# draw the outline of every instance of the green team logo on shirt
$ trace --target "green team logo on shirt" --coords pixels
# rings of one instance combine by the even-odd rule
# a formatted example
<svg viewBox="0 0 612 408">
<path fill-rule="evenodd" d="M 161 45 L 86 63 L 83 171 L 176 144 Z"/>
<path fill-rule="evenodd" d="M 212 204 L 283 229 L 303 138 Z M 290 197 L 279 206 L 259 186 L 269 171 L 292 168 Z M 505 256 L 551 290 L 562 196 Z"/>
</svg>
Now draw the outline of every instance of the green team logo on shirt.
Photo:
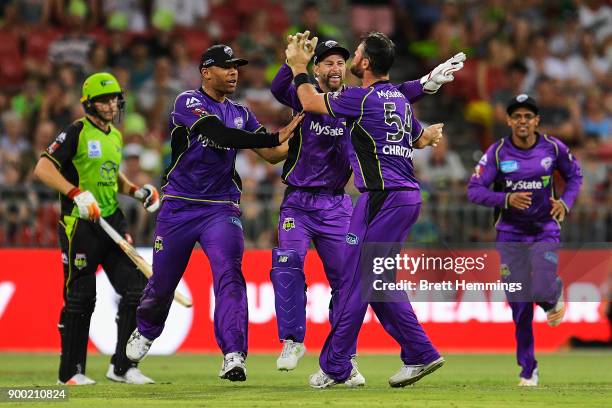
<svg viewBox="0 0 612 408">
<path fill-rule="evenodd" d="M 543 187 L 547 187 L 549 185 L 551 176 L 547 175 L 549 176 L 541 176 L 541 179 L 543 183 Z"/>
<path fill-rule="evenodd" d="M 503 277 L 509 276 L 510 275 L 510 271 L 508 265 L 506 264 L 501 264 L 500 267 L 500 275 Z"/>
<path fill-rule="evenodd" d="M 112 181 L 112 183 L 116 182 L 118 170 L 119 168 L 118 164 L 110 160 L 103 163 L 100 168 L 100 177 L 107 182 Z M 105 185 L 109 185 L 109 184 L 101 184 L 102 182 L 98 182 L 98 186 Z M 111 185 L 115 184 L 110 184 Z"/>
</svg>

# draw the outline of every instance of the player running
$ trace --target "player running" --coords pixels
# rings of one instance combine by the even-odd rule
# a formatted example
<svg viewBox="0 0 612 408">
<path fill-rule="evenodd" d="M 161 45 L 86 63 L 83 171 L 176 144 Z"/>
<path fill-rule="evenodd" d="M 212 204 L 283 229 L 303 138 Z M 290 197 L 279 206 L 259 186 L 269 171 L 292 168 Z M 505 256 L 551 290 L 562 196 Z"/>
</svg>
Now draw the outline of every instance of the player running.
<svg viewBox="0 0 612 408">
<path fill-rule="evenodd" d="M 306 320 L 306 302 L 304 260 L 308 248 L 312 240 L 322 261 L 327 278 L 332 290 L 329 318 L 330 322 L 334 322 L 333 312 L 337 307 L 343 263 L 342 258 L 352 211 L 352 200 L 343 190 L 350 177 L 349 147 L 350 143 L 345 119 L 317 113 L 306 113 L 304 120 L 289 143 L 289 152 L 283 168 L 282 178 L 287 187 L 280 211 L 278 229 L 279 247 L 273 249 L 271 278 L 275 292 L 275 304 L 279 337 L 283 344 L 283 349 L 277 361 L 277 369 L 282 370 L 293 370 L 305 351 L 304 343 Z M 343 83 L 350 52 L 335 41 L 329 40 L 317 45 L 313 58 L 317 92 L 334 92 L 346 88 Z M 429 74 L 420 79 L 403 83 L 397 88 L 413 103 L 426 93 L 435 93 L 443 84 L 454 80 L 453 73 L 462 68 L 465 54 L 460 53 L 437 67 Z M 293 83 L 293 74 L 289 66 L 284 63 L 271 84 L 271 91 L 278 101 L 298 112 L 303 110 Z M 364 385 L 365 379 L 359 373 L 347 385 Z"/>
<path fill-rule="evenodd" d="M 202 77 L 202 88 L 181 93 L 176 99 L 170 121 L 172 161 L 164 176 L 166 182 L 163 188 L 163 204 L 157 219 L 153 259 L 154 273 L 145 290 L 137 311 L 137 325 L 127 345 L 127 356 L 134 361 L 139 361 L 146 355 L 153 341 L 162 333 L 175 290 L 184 272 L 195 243 L 199 242 L 211 264 L 215 299 L 214 326 L 216 340 L 224 355 L 220 378 L 236 381 L 246 381 L 246 368 L 248 316 L 246 286 L 241 267 L 244 245 L 239 204 L 242 183 L 234 167 L 237 149 L 255 148 L 257 153 L 269 162 L 278 162 L 287 155 L 287 141 L 304 115 L 298 115 L 278 133 L 268 133 L 248 108 L 226 97 L 236 91 L 238 77 L 238 67 L 247 64 L 247 60 L 235 58 L 230 46 L 216 45 L 209 48 L 202 56 L 199 67 Z"/>
<path fill-rule="evenodd" d="M 437 143 L 442 134 L 442 123 L 423 129 L 412 113 L 411 106 L 404 94 L 389 82 L 388 72 L 394 62 L 395 48 L 393 42 L 382 33 L 371 33 L 360 42 L 351 66 L 351 72 L 364 81 L 362 87 L 345 89 L 340 92 L 319 93 L 308 81 L 306 66 L 313 53 L 313 46 L 303 39 L 291 41 L 287 49 L 287 59 L 295 77 L 294 81 L 300 102 L 305 111 L 329 115 L 335 118 L 346 118 L 350 139 L 350 162 L 355 175 L 355 185 L 361 193 L 352 214 L 345 244 L 344 262 L 333 325 L 320 356 L 321 370 L 310 377 L 310 386 L 322 388 L 349 381 L 357 375 L 351 363 L 354 342 L 360 330 L 369 302 L 385 329 L 401 346 L 404 365 L 389 381 L 391 386 L 400 387 L 413 383 L 441 366 L 445 362 L 433 346 L 417 320 L 406 294 L 399 294 L 394 302 L 371 302 L 366 279 L 363 283 L 359 265 L 362 248 L 369 243 L 388 243 L 389 247 L 403 243 L 417 218 L 421 201 L 419 186 L 413 174 L 412 156 L 414 148 Z M 393 256 L 394 248 L 376 256 Z M 316 38 L 311 41 L 316 46 Z"/>
<path fill-rule="evenodd" d="M 519 282 L 527 287 L 520 292 L 507 293 L 515 325 L 515 333 L 517 344 L 517 361 L 521 368 L 519 386 L 538 386 L 537 362 L 534 355 L 533 315 L 534 311 L 534 302 L 546 312 L 549 326 L 556 326 L 561 323 L 565 312 L 562 283 L 557 274 L 557 254 L 560 238 L 560 225 L 576 199 L 582 182 L 580 166 L 567 147 L 558 139 L 536 131 L 539 121 L 538 108 L 534 99 L 523 93 L 512 99 L 507 107 L 507 123 L 513 134 L 491 145 L 478 163 L 468 185 L 468 197 L 472 202 L 494 208 L 498 211 L 496 226 L 497 234 L 496 240 L 502 263 L 501 271 L 504 282 Z M 566 187 L 560 198 L 556 197 L 553 184 L 553 174 L 557 169 L 566 182 Z M 494 183 L 494 192 L 488 189 Z"/>
<path fill-rule="evenodd" d="M 123 146 L 122 134 L 111 124 L 123 109 L 124 104 L 122 90 L 115 77 L 108 73 L 96 73 L 87 78 L 83 84 L 81 101 L 86 114 L 63 131 L 40 157 L 34 173 L 45 184 L 60 192 L 61 214 L 58 229 L 64 273 L 63 306 L 58 327 L 61 335 L 61 353 L 58 383 L 74 385 L 96 384 L 94 380 L 86 376 L 86 360 L 90 321 L 95 306 L 96 294 L 96 269 L 102 265 L 114 289 L 121 297 L 118 308 L 116 349 L 106 375 L 110 380 L 135 384 L 154 383 L 125 354 L 126 343 L 136 324 L 136 310 L 146 279 L 133 263 L 96 223 L 100 216 L 122 234 L 126 234 L 127 226 L 125 218 L 118 206 L 117 193 L 128 194 L 141 201 L 148 212 L 155 212 L 159 206 L 158 191 L 152 185 L 136 186 L 119 170 Z"/>
</svg>

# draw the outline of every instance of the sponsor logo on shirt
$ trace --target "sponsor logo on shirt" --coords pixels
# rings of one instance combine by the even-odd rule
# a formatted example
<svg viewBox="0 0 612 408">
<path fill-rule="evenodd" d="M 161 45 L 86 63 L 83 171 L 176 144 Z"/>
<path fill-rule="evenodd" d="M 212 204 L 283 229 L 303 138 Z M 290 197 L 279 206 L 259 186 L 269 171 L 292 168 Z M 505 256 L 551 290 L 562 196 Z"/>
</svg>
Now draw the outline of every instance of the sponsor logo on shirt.
<svg viewBox="0 0 612 408">
<path fill-rule="evenodd" d="M 244 122 L 242 117 L 236 117 L 234 120 L 234 122 L 235 128 L 240 129 L 242 129 L 244 125 Z"/>
<path fill-rule="evenodd" d="M 545 170 L 549 170 L 552 165 L 552 158 L 547 156 L 542 159 L 540 164 Z"/>
<path fill-rule="evenodd" d="M 378 98 L 382 98 L 387 99 L 394 98 L 403 97 L 402 93 L 396 90 L 380 90 L 382 91 L 377 91 L 377 94 Z"/>
<path fill-rule="evenodd" d="M 510 271 L 508 265 L 506 264 L 501 264 L 500 267 L 500 275 L 503 277 L 509 276 L 510 275 Z"/>
<path fill-rule="evenodd" d="M 500 164 L 500 168 L 503 173 L 510 173 L 518 170 L 519 169 L 519 165 L 517 161 L 513 160 L 509 160 L 507 161 L 502 161 Z"/>
<path fill-rule="evenodd" d="M 325 135 L 334 136 L 332 137 L 342 136 L 344 133 L 344 128 L 340 127 L 332 127 L 329 125 L 322 126 L 319 122 L 312 121 L 310 125 L 310 131 L 312 131 L 318 136 Z"/>
<path fill-rule="evenodd" d="M 208 147 L 216 149 L 229 151 L 232 148 L 228 147 L 221 146 L 212 141 L 208 138 L 200 134 L 199 134 L 197 138 L 197 141 L 201 143 L 204 148 Z"/>
<path fill-rule="evenodd" d="M 545 188 L 549 185 L 550 181 L 550 176 L 542 176 L 540 180 L 520 180 L 518 181 L 506 180 L 506 189 L 509 189 L 513 191 L 522 190 L 539 190 Z"/>
<path fill-rule="evenodd" d="M 482 168 L 480 164 L 479 164 L 475 166 L 474 173 L 473 175 L 478 178 L 480 178 L 482 172 Z"/>
<path fill-rule="evenodd" d="M 186 103 L 186 108 L 192 108 L 197 106 L 201 106 L 201 104 L 202 104 L 200 100 L 194 97 L 189 97 L 191 98 L 187 98 Z"/>
<path fill-rule="evenodd" d="M 88 141 L 88 157 L 91 158 L 100 158 L 102 155 L 101 149 L 101 145 L 100 141 L 96 140 L 90 140 L 92 141 Z"/>
</svg>

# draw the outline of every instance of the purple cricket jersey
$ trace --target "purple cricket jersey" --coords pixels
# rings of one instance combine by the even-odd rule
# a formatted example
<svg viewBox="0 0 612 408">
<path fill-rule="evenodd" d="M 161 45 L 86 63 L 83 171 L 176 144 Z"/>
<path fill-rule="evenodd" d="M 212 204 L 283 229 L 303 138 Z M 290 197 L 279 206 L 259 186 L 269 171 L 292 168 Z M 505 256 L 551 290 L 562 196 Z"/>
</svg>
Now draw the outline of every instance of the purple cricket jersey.
<svg viewBox="0 0 612 408">
<path fill-rule="evenodd" d="M 566 182 L 565 190 L 560 198 L 568 213 L 577 197 L 582 181 L 582 176 L 579 164 L 564 144 L 554 137 L 537 133 L 536 143 L 530 149 L 522 149 L 515 146 L 510 137 L 504 138 L 490 146 L 477 165 L 468 185 L 468 197 L 472 202 L 490 207 L 496 207 L 501 211 L 497 218 L 496 227 L 498 231 L 529 233 L 541 231 L 559 231 L 559 224 L 550 214 L 552 207 L 549 199 L 555 196 L 553 181 L 553 171 L 558 170 Z M 514 192 L 532 192 L 532 205 L 524 211 L 509 207 L 508 196 Z M 487 188 L 494 183 L 494 191 Z"/>
<path fill-rule="evenodd" d="M 419 122 L 414 118 L 410 104 L 406 96 L 398 89 L 406 85 L 395 86 L 387 81 L 379 81 L 366 88 L 356 87 L 328 93 L 324 95 L 328 113 L 335 118 L 346 118 L 351 141 L 350 160 L 355 176 L 355 185 L 359 191 L 379 190 L 420 189 L 413 171 L 413 144 L 421 135 L 423 130 Z"/>
<path fill-rule="evenodd" d="M 305 117 L 296 134 L 289 142 L 289 152 L 283 168 L 282 179 L 286 184 L 297 187 L 320 187 L 334 190 L 344 188 L 351 175 L 351 166 L 349 156 L 351 150 L 345 118 L 341 117 L 335 118 L 329 115 L 306 112 Z M 296 112 L 301 112 L 303 108 L 299 100 L 296 88 L 292 83 L 293 75 L 291 68 L 284 63 L 279 70 L 271 85 L 271 91 L 278 101 L 285 105 L 290 107 Z M 419 80 L 405 82 L 397 87 L 412 103 L 425 95 Z M 346 91 L 350 87 L 344 86 L 342 91 Z M 317 87 L 318 93 L 322 91 Z"/>
<path fill-rule="evenodd" d="M 241 180 L 235 169 L 236 149 L 218 146 L 206 137 L 193 130 L 198 121 L 210 115 L 216 115 L 227 127 L 242 129 L 253 132 L 263 129 L 263 127 L 248 108 L 227 98 L 222 103 L 213 99 L 201 89 L 183 92 L 176 98 L 169 125 L 171 136 L 172 160 L 164 175 L 165 183 L 162 188 L 164 198 L 180 199 L 205 202 L 239 202 L 241 191 Z"/>
</svg>

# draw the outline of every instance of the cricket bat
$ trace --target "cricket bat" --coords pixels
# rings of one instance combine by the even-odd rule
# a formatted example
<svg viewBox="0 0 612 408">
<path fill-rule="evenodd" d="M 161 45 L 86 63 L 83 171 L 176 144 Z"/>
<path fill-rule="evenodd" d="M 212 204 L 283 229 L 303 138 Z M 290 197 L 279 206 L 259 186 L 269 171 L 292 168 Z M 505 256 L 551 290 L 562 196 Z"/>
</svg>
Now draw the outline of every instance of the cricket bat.
<svg viewBox="0 0 612 408">
<path fill-rule="evenodd" d="M 99 223 L 102 228 L 132 261 L 141 272 L 149 279 L 153 274 L 152 267 L 145 259 L 141 257 L 134 247 L 130 244 L 107 222 L 100 216 Z M 192 301 L 178 291 L 175 291 L 174 296 L 174 300 L 185 307 L 192 307 Z"/>
</svg>

